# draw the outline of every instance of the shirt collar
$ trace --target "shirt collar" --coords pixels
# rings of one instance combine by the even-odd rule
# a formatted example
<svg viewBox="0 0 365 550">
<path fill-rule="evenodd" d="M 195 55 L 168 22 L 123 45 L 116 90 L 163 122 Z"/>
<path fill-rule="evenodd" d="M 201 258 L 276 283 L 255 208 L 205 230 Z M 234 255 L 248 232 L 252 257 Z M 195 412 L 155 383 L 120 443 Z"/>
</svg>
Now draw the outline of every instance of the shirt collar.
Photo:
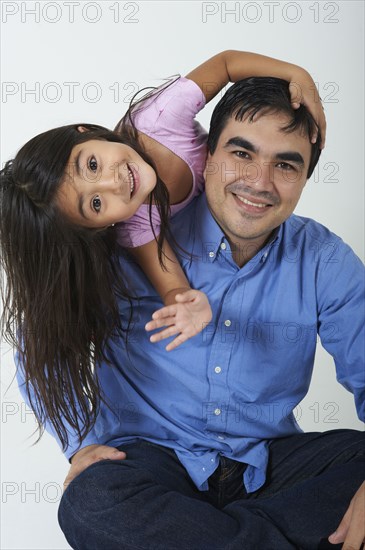
<svg viewBox="0 0 365 550">
<path fill-rule="evenodd" d="M 277 246 L 279 245 L 282 239 L 283 235 L 283 224 L 282 224 L 277 228 L 276 228 L 268 243 L 260 250 L 257 256 L 257 259 L 262 262 L 265 262 L 271 250 L 273 249 L 274 245 Z"/>
<path fill-rule="evenodd" d="M 229 242 L 221 228 L 214 218 L 208 206 L 206 194 L 204 191 L 197 200 L 198 202 L 196 210 L 196 233 L 195 237 L 200 240 L 199 244 L 204 255 L 204 262 L 214 262 L 221 251 L 225 252 L 230 250 Z M 274 244 L 278 247 L 283 235 L 283 223 L 275 231 L 269 242 L 260 250 L 256 256 L 256 260 L 264 262 L 267 258 Z"/>
<path fill-rule="evenodd" d="M 204 262 L 213 262 L 216 258 L 220 248 L 221 243 L 225 240 L 227 243 L 227 248 L 229 245 L 222 230 L 212 215 L 207 202 L 206 194 L 204 191 L 198 199 L 198 203 L 196 211 L 196 237 L 201 241 L 199 244 L 204 255 Z"/>
</svg>

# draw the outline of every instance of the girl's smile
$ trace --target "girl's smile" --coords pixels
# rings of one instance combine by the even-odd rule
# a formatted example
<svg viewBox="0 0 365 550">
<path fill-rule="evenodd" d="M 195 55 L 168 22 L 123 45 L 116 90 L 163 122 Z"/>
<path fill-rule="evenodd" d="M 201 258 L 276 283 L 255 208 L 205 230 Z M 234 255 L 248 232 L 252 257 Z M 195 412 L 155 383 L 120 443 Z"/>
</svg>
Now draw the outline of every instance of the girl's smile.
<svg viewBox="0 0 365 550">
<path fill-rule="evenodd" d="M 83 226 L 99 228 L 123 221 L 133 216 L 139 207 L 144 203 L 156 184 L 156 174 L 152 167 L 147 163 L 130 146 L 120 143 L 93 139 L 75 146 L 72 150 L 65 176 L 58 193 L 58 203 L 62 210 L 70 217 L 72 221 Z"/>
</svg>

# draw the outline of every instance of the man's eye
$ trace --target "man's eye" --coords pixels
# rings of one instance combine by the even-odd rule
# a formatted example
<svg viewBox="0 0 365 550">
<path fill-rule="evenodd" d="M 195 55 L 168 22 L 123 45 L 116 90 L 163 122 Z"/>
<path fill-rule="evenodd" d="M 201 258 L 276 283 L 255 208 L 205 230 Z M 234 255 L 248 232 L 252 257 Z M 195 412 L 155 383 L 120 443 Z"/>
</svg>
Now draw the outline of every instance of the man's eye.
<svg viewBox="0 0 365 550">
<path fill-rule="evenodd" d="M 291 165 L 287 163 L 283 162 L 279 163 L 276 165 L 284 171 L 291 171 L 296 169 Z"/>
<path fill-rule="evenodd" d="M 96 212 L 98 213 L 100 211 L 101 207 L 101 200 L 99 196 L 97 196 L 92 199 L 92 209 Z"/>
<path fill-rule="evenodd" d="M 250 155 L 246 152 L 241 150 L 237 150 L 239 151 L 234 151 L 234 154 L 238 157 L 244 159 L 250 159 Z"/>
<path fill-rule="evenodd" d="M 96 160 L 95 157 L 91 157 L 88 162 L 88 167 L 91 171 L 96 172 L 98 168 L 98 165 Z"/>
</svg>

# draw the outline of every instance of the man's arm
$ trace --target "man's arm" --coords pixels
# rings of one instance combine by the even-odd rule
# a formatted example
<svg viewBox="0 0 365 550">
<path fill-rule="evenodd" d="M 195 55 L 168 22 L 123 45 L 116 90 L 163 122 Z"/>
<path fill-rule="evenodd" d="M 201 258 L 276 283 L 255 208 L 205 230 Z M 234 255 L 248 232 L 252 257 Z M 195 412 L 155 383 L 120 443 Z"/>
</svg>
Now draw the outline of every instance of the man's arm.
<svg viewBox="0 0 365 550">
<path fill-rule="evenodd" d="M 321 245 L 317 285 L 319 330 L 322 345 L 334 359 L 336 367 L 337 379 L 345 388 L 353 393 L 359 419 L 365 422 L 365 345 L 365 314 L 364 310 L 365 270 L 362 263 L 349 246 L 340 239 Z"/>
<path fill-rule="evenodd" d="M 97 461 L 106 459 L 115 460 L 121 460 L 126 457 L 125 453 L 115 448 L 101 444 L 94 428 L 88 433 L 80 444 L 77 437 L 65 421 L 64 424 L 68 433 L 69 443 L 66 449 L 62 449 L 62 444 L 54 428 L 50 422 L 46 420 L 45 427 L 46 431 L 55 438 L 67 458 L 71 463 L 70 469 L 64 483 L 64 488 L 79 474 L 86 468 L 93 463 Z M 15 357 L 15 362 L 17 366 L 16 375 L 20 391 L 26 403 L 30 406 L 29 396 L 27 394 L 22 363 L 18 353 Z M 32 396 L 32 389 L 30 385 L 31 398 Z M 36 406 L 34 398 L 32 403 Z"/>
<path fill-rule="evenodd" d="M 365 422 L 365 371 L 364 344 L 365 338 L 364 329 L 365 325 L 364 312 L 364 282 L 365 274 L 363 264 L 348 246 L 340 240 L 323 246 L 323 253 L 321 259 L 318 281 L 319 329 L 322 345 L 333 357 L 336 365 L 337 377 L 340 383 L 347 389 L 353 393 L 358 415 L 361 420 Z M 329 538 L 329 542 L 336 544 L 343 543 L 342 550 L 351 550 L 360 549 L 365 539 L 365 481 L 355 494 L 345 514 L 335 532 Z"/>
</svg>

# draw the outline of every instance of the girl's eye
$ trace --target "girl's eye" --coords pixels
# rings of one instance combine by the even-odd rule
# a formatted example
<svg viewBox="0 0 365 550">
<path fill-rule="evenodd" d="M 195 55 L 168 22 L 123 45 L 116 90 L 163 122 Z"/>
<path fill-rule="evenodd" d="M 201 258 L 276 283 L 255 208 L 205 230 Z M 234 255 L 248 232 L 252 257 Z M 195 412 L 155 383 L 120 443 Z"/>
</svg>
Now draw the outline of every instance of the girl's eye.
<svg viewBox="0 0 365 550">
<path fill-rule="evenodd" d="M 101 200 L 99 196 L 97 196 L 92 199 L 92 209 L 96 212 L 98 213 L 100 211 L 101 207 Z"/>
<path fill-rule="evenodd" d="M 91 171 L 96 172 L 98 167 L 97 161 L 96 161 L 95 157 L 91 157 L 88 162 L 88 167 Z"/>
</svg>

